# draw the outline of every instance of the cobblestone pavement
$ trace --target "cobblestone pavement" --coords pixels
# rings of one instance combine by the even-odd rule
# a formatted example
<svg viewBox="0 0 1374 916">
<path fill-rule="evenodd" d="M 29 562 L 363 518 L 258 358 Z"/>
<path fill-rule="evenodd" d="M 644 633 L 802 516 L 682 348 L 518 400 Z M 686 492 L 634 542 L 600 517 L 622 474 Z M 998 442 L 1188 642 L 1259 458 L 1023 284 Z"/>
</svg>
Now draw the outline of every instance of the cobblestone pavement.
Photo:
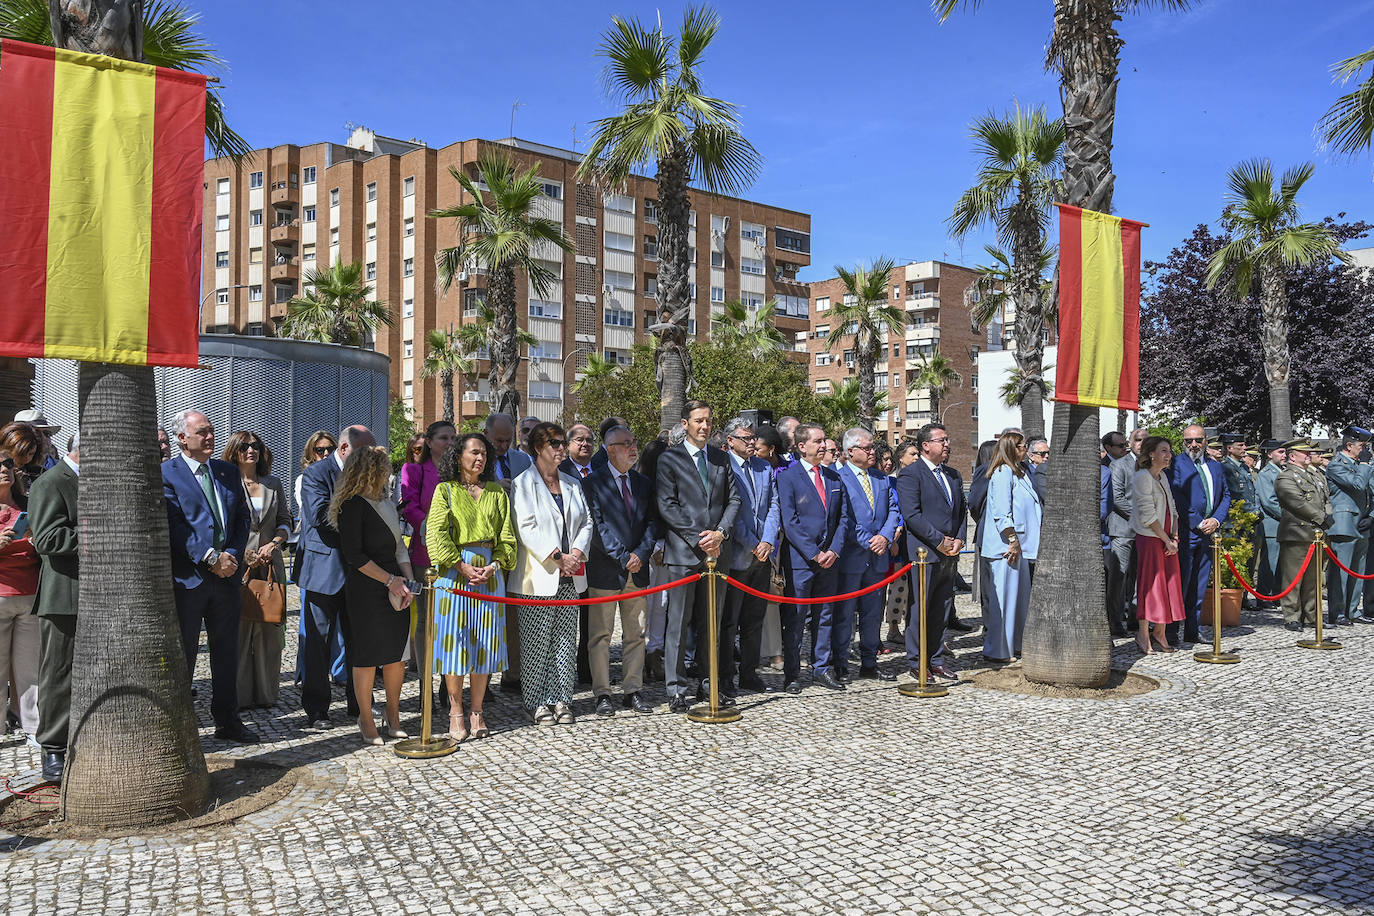
<svg viewBox="0 0 1374 916">
<path fill-rule="evenodd" d="M 206 835 L 89 842 L 16 843 L 0 854 L 8 914 L 181 913 L 871 913 L 1164 914 L 1361 913 L 1374 908 L 1374 810 L 1369 783 L 1374 744 L 1368 716 L 1374 696 L 1374 627 L 1339 630 L 1344 652 L 1303 652 L 1271 615 L 1251 615 L 1225 640 L 1244 654 L 1239 666 L 1202 666 L 1185 652 L 1143 658 L 1119 639 L 1116 665 L 1159 678 L 1163 689 L 1125 701 L 1051 700 L 1003 694 L 961 683 L 940 700 L 903 699 L 891 685 L 865 681 L 841 694 L 808 687 L 801 696 L 747 696 L 741 723 L 707 727 L 667 713 L 596 719 L 589 694 L 579 694 L 577 725 L 550 729 L 526 725 L 513 698 L 498 691 L 487 712 L 493 735 L 436 761 L 409 761 L 360 743 L 352 726 L 305 734 L 295 687 L 284 686 L 282 708 L 250 715 L 267 742 L 256 748 L 227 747 L 202 730 L 206 751 L 299 764 L 315 777 L 277 805 Z M 13 740 L 0 748 L 0 773 L 32 778 L 38 754 Z M 404 710 L 418 733 L 418 683 L 408 680 Z M 976 656 L 981 643 L 972 635 L 956 641 L 959 656 Z M 961 595 L 964 619 L 976 614 Z M 905 667 L 896 653 L 884 665 Z"/>
</svg>

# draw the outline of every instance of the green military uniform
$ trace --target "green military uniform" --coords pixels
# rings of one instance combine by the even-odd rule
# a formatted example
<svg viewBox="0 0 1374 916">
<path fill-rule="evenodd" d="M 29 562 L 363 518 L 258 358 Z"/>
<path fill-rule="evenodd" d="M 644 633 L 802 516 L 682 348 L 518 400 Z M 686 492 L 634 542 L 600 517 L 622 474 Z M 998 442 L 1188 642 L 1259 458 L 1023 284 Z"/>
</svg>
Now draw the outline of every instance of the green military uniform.
<svg viewBox="0 0 1374 916">
<path fill-rule="evenodd" d="M 1262 467 L 1255 480 L 1256 508 L 1261 517 L 1256 544 L 1260 547 L 1257 587 L 1261 593 L 1271 595 L 1277 593 L 1281 588 L 1278 575 L 1279 553 L 1278 529 L 1282 513 L 1275 491 L 1275 481 L 1284 466 L 1278 462 L 1271 460 Z"/>
<path fill-rule="evenodd" d="M 1336 557 L 1347 568 L 1361 573 L 1365 567 L 1366 539 L 1358 527 L 1359 520 L 1368 515 L 1370 506 L 1369 487 L 1373 466 L 1359 463 L 1344 452 L 1337 452 L 1325 471 L 1332 511 L 1333 523 L 1327 534 Z M 1328 590 L 1329 602 L 1327 616 L 1328 622 L 1349 622 L 1358 607 L 1363 583 L 1332 564 Z"/>
<path fill-rule="evenodd" d="M 1274 480 L 1274 490 L 1282 512 L 1278 527 L 1280 588 L 1285 587 L 1296 578 L 1317 531 L 1330 521 L 1331 505 L 1324 477 L 1290 463 Z M 1280 604 L 1285 624 L 1312 625 L 1315 621 L 1318 563 L 1324 559 L 1314 555 L 1300 583 L 1283 598 Z M 1290 449 L 1310 449 L 1311 445 L 1289 445 Z"/>
</svg>

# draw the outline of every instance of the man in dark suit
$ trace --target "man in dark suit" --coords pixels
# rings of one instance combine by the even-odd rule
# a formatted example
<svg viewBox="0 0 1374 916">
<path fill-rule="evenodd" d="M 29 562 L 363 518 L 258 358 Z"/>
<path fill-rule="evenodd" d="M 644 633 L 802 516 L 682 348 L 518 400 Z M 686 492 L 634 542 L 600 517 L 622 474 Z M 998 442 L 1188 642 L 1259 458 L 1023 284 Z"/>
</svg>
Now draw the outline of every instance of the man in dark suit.
<svg viewBox="0 0 1374 916">
<path fill-rule="evenodd" d="M 63 775 L 68 739 L 72 665 L 78 609 L 79 579 L 78 521 L 79 435 L 72 435 L 66 456 L 36 480 L 29 495 L 30 536 L 41 561 L 40 581 L 34 612 L 39 618 L 41 646 L 38 701 L 39 727 L 36 737 L 42 752 L 43 778 L 60 782 Z"/>
<path fill-rule="evenodd" d="M 173 426 L 182 453 L 161 465 L 169 527 L 174 593 L 188 669 L 193 677 L 202 621 L 206 630 L 211 666 L 212 706 L 216 737 L 240 743 L 256 743 L 260 738 L 238 718 L 237 678 L 240 599 L 239 567 L 247 544 L 251 519 L 246 495 L 238 467 L 212 457 L 215 445 L 214 429 L 205 413 L 192 410 L 178 413 Z"/>
<path fill-rule="evenodd" d="M 1168 475 L 1180 521 L 1180 529 L 1186 530 L 1186 536 L 1180 536 L 1178 553 L 1182 583 L 1184 611 L 1183 643 L 1199 642 L 1199 621 L 1204 594 L 1210 579 L 1212 566 L 1211 538 L 1225 521 L 1230 505 L 1230 495 L 1221 463 L 1206 456 L 1207 436 L 1202 426 L 1194 424 L 1185 428 L 1183 436 L 1184 451 L 1171 464 Z M 1166 625 L 1166 635 L 1172 645 L 1179 645 L 1179 623 Z"/>
<path fill-rule="evenodd" d="M 682 422 L 685 435 L 684 441 L 665 450 L 658 461 L 655 486 L 658 511 L 663 527 L 664 559 L 669 581 L 704 571 L 706 557 L 720 558 L 723 546 L 732 531 L 741 500 L 725 453 L 707 447 L 712 421 L 711 408 L 703 402 L 692 400 L 684 405 Z M 708 646 L 707 613 L 713 613 L 720 619 L 726 588 L 717 586 L 715 608 L 708 604 L 708 582 L 703 578 L 694 584 L 669 591 L 665 645 L 665 678 L 671 712 L 686 713 L 689 708 L 687 696 L 689 686 L 685 669 L 686 645 L 689 628 L 694 628 L 697 646 Z M 705 651 L 699 653 L 698 668 L 704 668 L 708 657 Z M 707 690 L 703 682 L 697 693 Z"/>
<path fill-rule="evenodd" d="M 301 528 L 295 574 L 302 595 L 301 604 L 305 633 L 304 643 L 300 650 L 303 655 L 301 698 L 307 727 L 330 728 L 330 648 L 345 621 L 343 614 L 345 573 L 340 551 L 339 534 L 328 522 L 328 511 L 338 478 L 348 455 L 355 449 L 375 445 L 375 438 L 365 426 L 355 425 L 342 430 L 333 456 L 314 463 L 304 473 L 301 488 Z M 347 715 L 355 718 L 359 712 L 355 692 L 348 688 L 345 692 Z"/>
<path fill-rule="evenodd" d="M 744 418 L 736 417 L 725 426 L 724 434 L 737 489 L 740 495 L 740 509 L 736 516 L 729 569 L 732 577 L 755 589 L 767 592 L 770 584 L 773 552 L 780 539 L 780 520 L 771 464 L 755 456 L 755 430 Z M 735 641 L 737 633 L 739 649 L 738 689 L 766 692 L 768 688 L 756 672 L 760 661 L 762 628 L 767 606 L 766 600 L 731 587 L 725 598 L 724 622 L 720 632 L 721 690 L 732 696 L 737 688 L 732 679 L 735 672 Z"/>
<path fill-rule="evenodd" d="M 960 476 L 948 463 L 950 444 L 946 428 L 937 422 L 922 426 L 915 437 L 921 455 L 898 474 L 895 484 L 899 505 L 907 530 L 910 556 L 916 561 L 920 546 L 928 549 L 926 643 L 929 672 L 935 678 L 948 681 L 957 680 L 957 676 L 943 657 L 944 624 L 952 611 L 958 559 L 967 535 L 967 505 Z M 913 600 L 906 635 L 908 661 L 914 673 L 919 667 L 919 603 Z M 912 594 L 916 593 L 917 574 L 912 570 Z"/>
<path fill-rule="evenodd" d="M 613 428 L 620 427 L 629 428 L 629 422 L 622 417 L 611 416 L 602 421 L 598 428 L 598 437 L 602 444 L 593 454 L 589 462 L 592 472 L 599 471 L 606 467 L 609 459 L 607 448 L 605 441 L 608 434 Z"/>
<path fill-rule="evenodd" d="M 649 559 L 659 535 L 652 483 L 633 468 L 639 454 L 633 433 L 623 425 L 607 429 L 603 441 L 608 461 L 582 481 L 583 491 L 593 523 L 593 535 L 587 563 L 588 597 L 609 597 L 649 586 Z M 611 697 L 609 647 L 618 607 L 622 633 L 622 679 L 623 705 L 641 713 L 651 713 L 654 705 L 641 693 L 644 676 L 646 600 L 643 596 L 588 607 L 588 654 L 597 715 L 614 716 L 615 707 Z"/>
<path fill-rule="evenodd" d="M 840 557 L 839 593 L 845 594 L 871 586 L 885 577 L 889 568 L 890 546 L 901 531 L 901 517 L 890 479 L 873 468 L 875 457 L 873 436 L 867 430 L 855 427 L 843 433 L 842 444 L 847 463 L 838 473 L 847 489 L 852 521 L 845 548 Z M 860 679 L 896 680 L 896 674 L 877 668 L 884 598 L 882 589 L 840 603 L 837 612 L 847 631 L 854 625 L 856 612 L 860 637 Z M 842 673 L 847 674 L 847 654 L 838 660 Z"/>
<path fill-rule="evenodd" d="M 845 487 L 834 469 L 822 465 L 826 451 L 826 432 L 818 425 L 803 423 L 796 428 L 794 441 L 799 459 L 778 473 L 777 480 L 781 528 L 787 544 L 783 557 L 788 597 L 810 598 L 838 594 L 840 559 L 849 538 L 851 511 Z M 784 689 L 791 694 L 800 693 L 800 651 L 803 625 L 809 614 L 813 641 L 813 682 L 832 690 L 846 689 L 840 671 L 847 666 L 849 643 L 853 631 L 840 620 L 835 602 L 807 605 L 795 605 L 779 603 L 784 665 Z"/>
</svg>

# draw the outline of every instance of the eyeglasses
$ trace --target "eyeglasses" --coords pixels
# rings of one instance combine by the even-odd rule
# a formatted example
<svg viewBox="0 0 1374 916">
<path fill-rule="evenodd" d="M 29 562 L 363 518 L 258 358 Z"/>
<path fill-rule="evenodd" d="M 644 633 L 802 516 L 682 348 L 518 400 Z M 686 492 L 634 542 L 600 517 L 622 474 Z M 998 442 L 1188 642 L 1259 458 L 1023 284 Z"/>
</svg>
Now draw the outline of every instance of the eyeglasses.
<svg viewBox="0 0 1374 916">
<path fill-rule="evenodd" d="M 17 466 L 15 461 L 11 457 L 6 457 L 0 460 L 0 467 L 10 470 L 14 470 Z"/>
<path fill-rule="evenodd" d="M 931 443 L 938 444 L 942 444 L 947 443 L 950 441 L 948 437 L 944 437 L 942 438 L 933 438 L 927 441 Z"/>
<path fill-rule="evenodd" d="M 871 443 L 867 445 L 854 445 L 850 447 L 850 450 L 858 450 L 872 453 L 876 447 Z"/>
<path fill-rule="evenodd" d="M 247 442 L 239 446 L 239 450 L 241 453 L 245 453 L 251 450 L 261 453 L 263 449 L 262 443 L 258 442 Z"/>
<path fill-rule="evenodd" d="M 636 443 L 634 439 L 629 439 L 606 444 L 607 448 L 616 447 L 635 447 Z"/>
<path fill-rule="evenodd" d="M 751 442 L 756 441 L 758 437 L 753 435 L 748 436 L 733 434 L 727 438 L 734 439 L 746 442 Z"/>
<path fill-rule="evenodd" d="M 1182 441 L 1186 443 L 1203 443 L 1206 441 L 1205 437 L 1184 437 Z"/>
<path fill-rule="evenodd" d="M 546 444 L 552 449 L 557 450 L 565 449 L 567 446 L 567 440 L 559 439 L 549 439 Z"/>
<path fill-rule="evenodd" d="M 1036 450 L 1030 453 L 1039 457 L 1048 457 L 1050 453 L 1048 450 Z"/>
<path fill-rule="evenodd" d="M 332 453 L 336 450 L 336 446 L 316 446 L 313 451 L 317 456 L 326 456 Z"/>
</svg>

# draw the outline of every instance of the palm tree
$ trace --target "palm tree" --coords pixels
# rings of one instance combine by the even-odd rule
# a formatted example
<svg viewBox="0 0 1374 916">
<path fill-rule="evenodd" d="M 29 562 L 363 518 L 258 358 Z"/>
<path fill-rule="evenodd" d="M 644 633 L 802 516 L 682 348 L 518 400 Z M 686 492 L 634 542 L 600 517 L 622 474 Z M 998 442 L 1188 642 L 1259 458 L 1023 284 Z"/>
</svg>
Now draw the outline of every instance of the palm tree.
<svg viewBox="0 0 1374 916">
<path fill-rule="evenodd" d="M 1008 369 L 1007 380 L 999 387 L 999 393 L 1004 404 L 1009 407 L 1018 406 L 1028 390 L 1019 368 L 1013 367 Z M 1046 395 L 1052 395 L 1051 384 L 1046 381 Z M 1042 367 L 1046 374 L 1053 368 L 1053 364 Z"/>
<path fill-rule="evenodd" d="M 722 314 L 718 317 L 719 327 L 713 332 L 713 338 L 726 345 L 740 346 L 756 358 L 787 348 L 786 336 L 775 326 L 776 300 L 769 300 L 752 312 L 738 300 L 724 302 Z"/>
<path fill-rule="evenodd" d="M 1062 119 L 1050 119 L 1042 106 L 1024 112 L 1018 104 L 1005 116 L 989 114 L 975 120 L 971 133 L 981 160 L 974 186 L 963 192 L 947 222 L 953 238 L 961 239 L 980 226 L 994 224 L 1000 243 L 1011 251 L 1009 289 L 1015 308 L 1015 359 L 1025 385 L 1040 396 L 1020 398 L 1021 426 L 1028 436 L 1044 435 L 1043 324 L 1042 273 L 1052 206 L 1062 193 L 1060 174 L 1065 133 Z"/>
<path fill-rule="evenodd" d="M 741 133 L 734 105 L 704 93 L 699 68 L 721 22 L 716 12 L 705 6 L 685 9 L 679 35 L 665 34 L 660 25 L 651 29 L 637 19 L 614 17 L 597 53 L 606 59 L 605 82 L 615 99 L 625 107 L 617 114 L 597 121 L 587 154 L 578 170 L 578 179 L 619 188 L 634 173 L 656 167 L 659 221 L 658 322 L 649 328 L 656 336 L 656 381 L 661 398 L 661 428 L 678 426 L 692 374 L 686 340 L 691 309 L 690 214 L 689 181 L 694 180 L 711 192 L 738 196 L 757 176 L 761 157 Z"/>
<path fill-rule="evenodd" d="M 980 331 L 995 319 L 1004 325 L 1007 309 L 1016 307 L 1012 292 L 1012 268 L 1009 256 L 1002 249 L 986 244 L 983 248 L 993 263 L 975 267 L 977 274 L 973 283 L 966 288 L 963 296 L 965 307 L 969 309 L 972 327 Z M 1037 264 L 1037 272 L 1041 279 L 1039 296 L 1042 304 L 1042 325 L 1054 326 L 1057 322 L 1057 304 L 1051 296 L 1051 284 L 1044 278 L 1053 266 L 1057 251 L 1057 246 L 1046 246 L 1041 252 Z M 1038 370 L 1042 381 L 1049 367 L 1042 367 Z"/>
<path fill-rule="evenodd" d="M 1341 154 L 1353 156 L 1369 148 L 1374 140 L 1374 68 L 1371 72 L 1353 91 L 1338 98 L 1319 123 L 1318 130 L 1324 141 Z M 1338 62 L 1333 68 L 1334 74 L 1346 84 L 1368 66 L 1374 64 L 1374 47 L 1367 51 Z"/>
<path fill-rule="evenodd" d="M 902 334 L 906 324 L 906 313 L 900 306 L 892 305 L 888 295 L 888 279 L 895 266 L 891 258 L 879 257 L 869 269 L 860 264 L 852 271 L 839 265 L 834 268 L 844 288 L 842 303 L 832 305 L 829 313 L 834 328 L 827 340 L 828 348 L 832 350 L 843 340 L 853 337 L 858 382 L 859 414 L 858 424 L 870 432 L 874 431 L 874 419 L 878 412 L 875 401 L 874 367 L 882 343 L 881 332 L 885 329 L 894 334 Z"/>
<path fill-rule="evenodd" d="M 426 353 L 421 372 L 423 378 L 438 377 L 443 395 L 443 420 L 453 423 L 455 414 L 455 402 L 454 379 L 456 373 L 466 375 L 474 371 L 475 361 L 452 328 L 446 329 L 433 328 L 426 335 Z"/>
<path fill-rule="evenodd" d="M 907 387 L 908 392 L 914 393 L 924 389 L 928 390 L 932 417 L 933 422 L 940 422 L 939 403 L 943 396 L 952 388 L 962 386 L 963 378 L 949 359 L 937 352 L 932 354 L 922 355 Z"/>
<path fill-rule="evenodd" d="M 578 392 L 588 383 L 605 378 L 615 373 L 619 367 L 618 363 L 610 361 L 602 353 L 590 352 L 587 357 L 587 363 L 582 379 L 573 387 L 573 392 Z"/>
<path fill-rule="evenodd" d="M 1299 222 L 1298 193 L 1315 171 L 1311 162 L 1286 170 L 1276 191 L 1273 165 L 1265 158 L 1240 163 L 1228 173 L 1228 194 L 1222 221 L 1233 238 L 1210 258 L 1206 279 L 1209 289 L 1224 283 L 1238 299 L 1248 298 L 1256 275 L 1260 285 L 1260 335 L 1271 409 L 1271 435 L 1284 441 L 1293 434 L 1289 390 L 1288 309 L 1285 269 L 1305 266 L 1334 257 L 1346 262 L 1350 261 L 1331 232 L 1320 224 Z"/>
<path fill-rule="evenodd" d="M 538 164 L 518 173 L 504 152 L 490 148 L 479 154 L 478 173 L 485 190 L 464 172 L 452 166 L 449 170 L 470 200 L 456 206 L 431 212 L 431 218 L 458 218 L 460 245 L 441 250 L 437 256 L 439 291 L 447 292 L 460 272 L 474 266 L 485 266 L 490 270 L 485 298 L 491 313 L 493 334 L 489 337 L 489 395 L 492 411 L 520 416 L 520 394 L 515 384 L 521 339 L 516 314 L 516 271 L 523 272 L 538 295 L 545 297 L 558 277 L 539 261 L 539 249 L 552 247 L 566 253 L 574 248 L 557 221 L 536 214 L 537 201 L 543 193 Z"/>
<path fill-rule="evenodd" d="M 832 391 L 817 397 L 817 404 L 826 420 L 827 427 L 833 431 L 840 432 L 846 429 L 862 425 L 863 417 L 860 392 L 861 385 L 859 377 L 851 376 L 841 381 Z M 879 414 L 889 409 L 885 393 L 877 393 L 872 401 L 872 409 Z"/>
<path fill-rule="evenodd" d="M 156 395 L 152 368 L 82 362 L 79 381 L 83 439 L 80 496 L 82 518 L 80 602 L 72 678 L 68 756 L 62 790 L 62 817 L 78 825 L 124 828 L 146 827 L 201 813 L 207 804 L 208 778 L 191 701 L 172 592 L 168 530 L 158 463 Z M 144 7 L 142 21 L 118 14 L 128 8 L 107 0 L 92 0 L 79 8 L 85 20 L 77 21 L 59 0 L 3 0 L 0 4 L 0 36 L 89 53 L 105 53 L 171 68 L 205 70 L 223 63 L 194 30 L 196 17 L 178 4 L 153 2 Z M 216 89 L 207 94 L 206 138 L 216 154 L 238 157 L 248 152 L 248 143 L 226 126 Z"/>
<path fill-rule="evenodd" d="M 1056 403 L 1051 441 L 1056 454 L 1049 466 L 1041 548 L 1023 643 L 1024 671 L 1030 681 L 1092 687 L 1105 685 L 1110 674 L 1112 643 L 1103 611 L 1103 577 L 1083 576 L 1082 571 L 1100 566 L 1099 414 L 1098 408 Z M 1111 160 L 1120 56 L 1123 42 L 1114 25 L 1123 14 L 1156 8 L 1173 11 L 1188 10 L 1191 0 L 1055 0 L 1047 65 L 1058 72 L 1065 130 L 1063 203 L 1106 213 L 1112 212 L 1114 177 Z M 932 0 L 933 7 L 942 21 L 959 8 L 976 9 L 983 0 Z"/>
<path fill-rule="evenodd" d="M 280 336 L 304 340 L 353 346 L 365 346 L 380 327 L 394 325 L 393 315 L 385 303 L 373 299 L 374 288 L 363 280 L 363 266 L 360 261 L 347 264 L 337 263 L 328 268 L 308 270 L 304 278 L 305 293 L 288 301 L 287 315 L 278 331 Z"/>
<path fill-rule="evenodd" d="M 473 367 L 465 371 L 476 372 L 476 360 L 491 360 L 496 341 L 502 337 L 495 309 L 484 299 L 478 302 L 476 318 L 464 322 L 452 330 L 455 346 L 474 361 Z M 520 346 L 530 347 L 539 345 L 540 341 L 534 334 L 525 329 L 516 327 L 511 347 L 517 354 Z M 494 401 L 489 392 L 488 397 L 489 406 L 493 412 L 499 412 L 494 405 Z"/>
</svg>

